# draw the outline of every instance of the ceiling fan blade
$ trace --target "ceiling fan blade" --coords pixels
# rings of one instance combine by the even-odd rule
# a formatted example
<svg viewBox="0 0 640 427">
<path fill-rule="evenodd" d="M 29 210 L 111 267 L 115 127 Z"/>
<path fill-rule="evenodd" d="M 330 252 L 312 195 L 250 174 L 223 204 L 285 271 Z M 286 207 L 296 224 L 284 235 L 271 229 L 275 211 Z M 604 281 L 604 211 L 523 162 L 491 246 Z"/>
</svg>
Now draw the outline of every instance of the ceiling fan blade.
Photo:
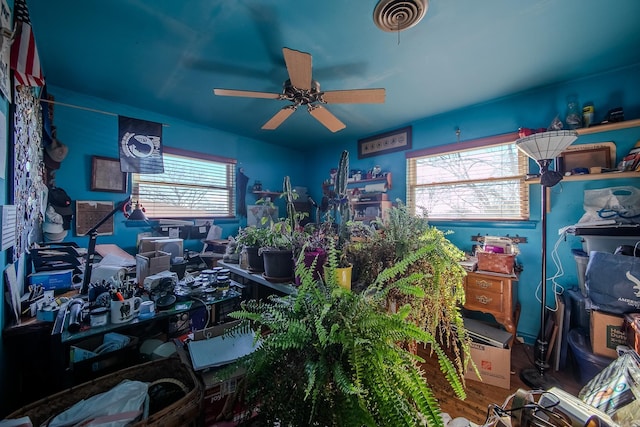
<svg viewBox="0 0 640 427">
<path fill-rule="evenodd" d="M 250 91 L 239 90 L 223 89 L 214 89 L 214 94 L 220 96 L 246 97 L 255 98 L 275 99 L 279 99 L 281 95 L 277 93 L 273 93 Z"/>
<path fill-rule="evenodd" d="M 285 47 L 283 49 L 283 53 L 291 84 L 298 89 L 311 90 L 312 73 L 312 59 L 311 54 L 290 49 Z"/>
<path fill-rule="evenodd" d="M 334 115 L 325 108 L 319 105 L 308 106 L 308 109 L 310 114 L 317 120 L 332 132 L 336 132 L 345 128 L 347 126 L 343 123 Z"/>
<path fill-rule="evenodd" d="M 385 89 L 380 88 L 376 89 L 362 89 L 348 90 L 328 91 L 323 93 L 322 98 L 326 103 L 384 103 L 385 99 Z"/>
<path fill-rule="evenodd" d="M 298 108 L 293 105 L 289 105 L 284 107 L 280 110 L 268 121 L 262 126 L 262 129 L 267 130 L 274 130 L 278 127 Z"/>
</svg>

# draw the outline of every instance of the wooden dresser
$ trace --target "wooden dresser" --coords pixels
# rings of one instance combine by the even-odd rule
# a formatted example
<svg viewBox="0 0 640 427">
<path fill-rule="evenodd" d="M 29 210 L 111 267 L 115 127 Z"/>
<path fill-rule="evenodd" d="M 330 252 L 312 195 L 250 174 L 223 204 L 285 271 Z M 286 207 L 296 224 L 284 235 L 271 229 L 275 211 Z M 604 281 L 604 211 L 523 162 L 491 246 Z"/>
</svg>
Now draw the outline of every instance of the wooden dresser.
<svg viewBox="0 0 640 427">
<path fill-rule="evenodd" d="M 497 275 L 474 272 L 468 272 L 465 281 L 465 287 L 466 301 L 464 305 L 465 310 L 478 311 L 493 315 L 498 323 L 504 326 L 507 331 L 511 333 L 515 339 L 520 309 L 517 296 L 517 278 Z"/>
</svg>

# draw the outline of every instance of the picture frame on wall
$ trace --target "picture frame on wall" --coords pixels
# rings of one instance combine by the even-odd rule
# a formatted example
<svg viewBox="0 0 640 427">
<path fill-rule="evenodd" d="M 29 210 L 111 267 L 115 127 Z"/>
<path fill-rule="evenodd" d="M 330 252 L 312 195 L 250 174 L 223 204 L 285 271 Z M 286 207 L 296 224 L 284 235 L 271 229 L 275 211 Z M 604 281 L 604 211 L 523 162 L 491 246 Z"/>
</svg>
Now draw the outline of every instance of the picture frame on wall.
<svg viewBox="0 0 640 427">
<path fill-rule="evenodd" d="M 114 210 L 114 202 L 110 201 L 82 201 L 78 200 L 75 204 L 75 210 L 76 236 L 84 236 L 100 221 L 106 216 Z M 113 235 L 115 223 L 113 216 L 106 221 L 96 230 L 99 236 L 109 235 Z"/>
<path fill-rule="evenodd" d="M 99 191 L 121 193 L 127 193 L 127 173 L 121 171 L 119 159 L 100 156 L 92 156 L 91 183 L 91 191 Z"/>
<path fill-rule="evenodd" d="M 412 148 L 412 130 L 411 126 L 403 128 L 363 139 L 358 140 L 358 159 L 394 152 L 406 150 Z"/>
</svg>

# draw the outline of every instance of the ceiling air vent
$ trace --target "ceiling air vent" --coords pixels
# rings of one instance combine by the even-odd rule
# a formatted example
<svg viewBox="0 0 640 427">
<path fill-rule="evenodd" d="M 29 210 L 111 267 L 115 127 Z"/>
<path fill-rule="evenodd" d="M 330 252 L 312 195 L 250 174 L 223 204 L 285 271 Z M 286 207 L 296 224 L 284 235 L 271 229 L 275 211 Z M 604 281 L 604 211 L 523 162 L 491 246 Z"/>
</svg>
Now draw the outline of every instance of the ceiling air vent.
<svg viewBox="0 0 640 427">
<path fill-rule="evenodd" d="M 380 0 L 374 9 L 373 19 L 376 25 L 382 30 L 388 32 L 398 32 L 412 27 L 418 23 L 424 16 L 428 8 L 429 0 Z"/>
</svg>

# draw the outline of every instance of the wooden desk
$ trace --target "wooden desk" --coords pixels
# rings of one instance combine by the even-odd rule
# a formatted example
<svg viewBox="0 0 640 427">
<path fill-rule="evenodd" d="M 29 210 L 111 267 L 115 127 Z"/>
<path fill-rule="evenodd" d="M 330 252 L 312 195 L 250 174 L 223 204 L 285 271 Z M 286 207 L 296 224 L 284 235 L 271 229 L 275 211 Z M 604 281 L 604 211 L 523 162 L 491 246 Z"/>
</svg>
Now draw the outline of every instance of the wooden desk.
<svg viewBox="0 0 640 427">
<path fill-rule="evenodd" d="M 478 311 L 493 315 L 498 323 L 504 326 L 507 331 L 511 333 L 515 339 L 520 311 L 517 295 L 517 277 L 511 277 L 504 275 L 473 272 L 468 272 L 465 281 L 465 292 L 466 300 L 464 306 L 465 310 Z"/>
</svg>

